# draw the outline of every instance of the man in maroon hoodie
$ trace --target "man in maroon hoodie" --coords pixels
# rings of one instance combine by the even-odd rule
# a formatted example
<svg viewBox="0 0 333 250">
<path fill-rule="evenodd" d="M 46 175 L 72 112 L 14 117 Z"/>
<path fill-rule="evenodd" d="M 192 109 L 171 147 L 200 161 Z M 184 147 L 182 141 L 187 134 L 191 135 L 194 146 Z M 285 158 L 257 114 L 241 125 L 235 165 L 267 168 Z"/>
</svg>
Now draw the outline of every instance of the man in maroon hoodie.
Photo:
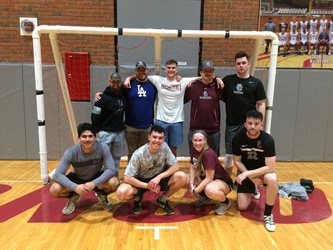
<svg viewBox="0 0 333 250">
<path fill-rule="evenodd" d="M 220 153 L 220 107 L 219 103 L 222 95 L 222 89 L 218 87 L 214 72 L 214 66 L 212 61 L 207 60 L 202 62 L 200 69 L 200 74 L 201 78 L 192 83 L 190 87 L 186 89 L 184 100 L 185 103 L 191 101 L 190 124 L 190 129 L 188 135 L 188 141 L 190 153 L 192 148 L 192 139 L 193 131 L 200 129 L 205 131 L 207 134 L 207 140 L 209 145 L 219 157 Z"/>
</svg>

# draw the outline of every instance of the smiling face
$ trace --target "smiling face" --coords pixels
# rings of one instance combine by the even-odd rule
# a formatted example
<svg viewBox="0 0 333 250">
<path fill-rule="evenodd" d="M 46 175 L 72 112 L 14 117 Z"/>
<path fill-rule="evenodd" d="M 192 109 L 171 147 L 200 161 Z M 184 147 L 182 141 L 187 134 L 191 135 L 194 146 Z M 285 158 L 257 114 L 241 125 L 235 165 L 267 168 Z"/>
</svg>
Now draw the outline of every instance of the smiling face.
<svg viewBox="0 0 333 250">
<path fill-rule="evenodd" d="M 200 152 L 203 150 L 204 146 L 207 141 L 206 137 L 201 133 L 194 133 L 192 139 L 193 148 L 197 151 Z"/>
<path fill-rule="evenodd" d="M 135 72 L 136 74 L 136 78 L 140 81 L 145 81 L 148 75 L 148 69 L 144 67 L 141 67 L 137 68 Z"/>
<path fill-rule="evenodd" d="M 252 117 L 248 117 L 246 120 L 245 124 L 244 122 L 244 128 L 245 126 L 247 133 L 246 131 L 247 136 L 251 139 L 255 139 L 259 137 L 261 129 L 262 129 L 263 125 L 261 119 Z"/>
<path fill-rule="evenodd" d="M 164 141 L 164 133 L 160 133 L 156 131 L 152 131 L 151 134 L 148 135 L 148 139 L 149 143 L 148 149 L 150 153 L 157 153 L 160 149 Z"/>
<path fill-rule="evenodd" d="M 94 134 L 89 130 L 85 130 L 80 136 L 79 139 L 81 146 L 82 150 L 86 153 L 90 153 L 93 149 L 94 144 L 96 140 L 96 138 Z"/>
<path fill-rule="evenodd" d="M 167 76 L 167 77 L 169 80 L 173 80 L 175 79 L 178 72 L 177 65 L 173 63 L 171 64 L 166 65 L 165 72 Z"/>
</svg>

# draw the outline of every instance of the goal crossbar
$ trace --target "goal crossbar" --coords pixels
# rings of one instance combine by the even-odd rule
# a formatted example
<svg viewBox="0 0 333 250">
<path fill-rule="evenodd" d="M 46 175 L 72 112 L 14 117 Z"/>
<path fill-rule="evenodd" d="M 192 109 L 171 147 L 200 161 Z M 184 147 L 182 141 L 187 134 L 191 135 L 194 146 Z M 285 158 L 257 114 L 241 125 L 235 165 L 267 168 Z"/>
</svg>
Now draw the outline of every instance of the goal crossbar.
<svg viewBox="0 0 333 250">
<path fill-rule="evenodd" d="M 44 94 L 42 68 L 41 45 L 40 38 L 42 34 L 48 34 L 50 41 L 53 53 L 58 76 L 67 115 L 69 120 L 73 141 L 77 141 L 76 123 L 69 96 L 64 69 L 62 63 L 61 56 L 57 40 L 57 34 L 98 35 L 139 36 L 153 37 L 154 41 L 154 59 L 155 73 L 159 74 L 161 63 L 161 46 L 163 37 L 171 37 L 194 38 L 247 39 L 256 40 L 253 56 L 251 58 L 251 63 L 250 74 L 254 75 L 255 65 L 259 54 L 259 50 L 263 40 L 267 39 L 272 41 L 272 46 L 268 73 L 267 94 L 267 104 L 265 120 L 265 131 L 270 134 L 276 73 L 278 50 L 279 41 L 275 33 L 268 31 L 232 31 L 210 30 L 187 30 L 165 29 L 147 29 L 104 27 L 63 26 L 56 25 L 52 26 L 46 25 L 41 25 L 36 27 L 32 34 L 33 42 L 35 83 L 36 91 L 37 116 L 38 122 L 39 151 L 42 183 L 46 184 L 48 180 L 47 153 L 45 119 Z"/>
</svg>

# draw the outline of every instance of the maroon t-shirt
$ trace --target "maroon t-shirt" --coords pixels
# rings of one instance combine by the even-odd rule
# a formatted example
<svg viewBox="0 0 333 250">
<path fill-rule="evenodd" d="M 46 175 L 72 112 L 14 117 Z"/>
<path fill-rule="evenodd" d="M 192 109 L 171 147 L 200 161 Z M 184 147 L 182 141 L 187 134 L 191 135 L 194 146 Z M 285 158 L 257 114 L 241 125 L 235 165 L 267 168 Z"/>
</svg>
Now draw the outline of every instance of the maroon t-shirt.
<svg viewBox="0 0 333 250">
<path fill-rule="evenodd" d="M 214 179 L 219 179 L 223 181 L 232 186 L 232 180 L 229 175 L 221 164 L 215 152 L 210 148 L 204 152 L 202 162 L 203 168 L 206 170 L 210 169 L 215 170 L 214 177 Z M 193 148 L 191 160 L 191 163 L 195 165 L 200 154 L 195 148 Z M 201 176 L 201 178 L 205 178 L 205 176 Z"/>
</svg>

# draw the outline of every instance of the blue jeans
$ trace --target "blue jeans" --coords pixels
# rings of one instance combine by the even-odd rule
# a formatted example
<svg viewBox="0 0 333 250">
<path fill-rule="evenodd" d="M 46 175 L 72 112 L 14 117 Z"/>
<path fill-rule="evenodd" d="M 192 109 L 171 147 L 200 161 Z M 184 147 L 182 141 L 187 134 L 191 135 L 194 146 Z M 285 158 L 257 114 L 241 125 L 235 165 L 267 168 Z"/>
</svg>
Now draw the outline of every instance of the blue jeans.
<svg viewBox="0 0 333 250">
<path fill-rule="evenodd" d="M 158 120 L 156 120 L 154 125 L 158 125 L 164 128 L 165 142 L 170 146 L 176 147 L 180 146 L 183 142 L 183 123 L 181 122 L 173 123 L 169 123 Z"/>
<path fill-rule="evenodd" d="M 116 132 L 100 131 L 97 136 L 97 140 L 106 144 L 110 147 L 110 151 L 114 161 L 117 172 L 119 171 L 119 167 L 121 156 L 122 156 L 124 152 L 125 136 L 125 132 L 123 131 Z"/>
</svg>

